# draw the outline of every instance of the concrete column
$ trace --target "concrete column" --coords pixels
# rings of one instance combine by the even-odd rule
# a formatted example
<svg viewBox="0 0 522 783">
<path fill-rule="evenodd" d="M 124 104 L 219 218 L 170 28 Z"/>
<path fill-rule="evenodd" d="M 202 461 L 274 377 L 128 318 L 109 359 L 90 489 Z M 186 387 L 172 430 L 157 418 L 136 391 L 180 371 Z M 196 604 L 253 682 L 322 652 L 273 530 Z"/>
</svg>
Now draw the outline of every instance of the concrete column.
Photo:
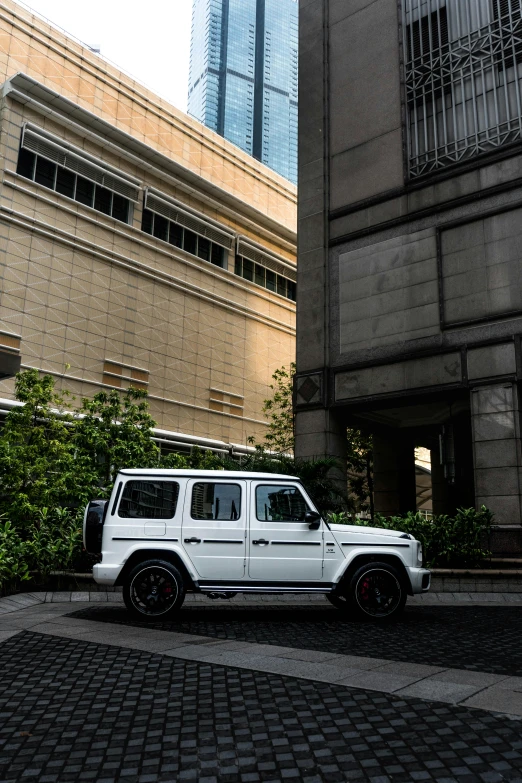
<svg viewBox="0 0 522 783">
<path fill-rule="evenodd" d="M 298 228 L 297 301 L 296 324 L 297 328 L 296 361 L 298 373 L 317 370 L 329 366 L 328 350 L 328 322 L 329 314 L 327 266 L 328 262 L 328 247 L 327 232 L 329 208 L 328 203 L 328 141 L 329 137 L 327 112 L 328 86 L 326 70 L 327 56 L 327 38 L 328 0 L 302 0 L 299 4 L 299 103 L 306 107 L 306 120 L 300 124 L 298 153 L 299 169 Z"/>
<path fill-rule="evenodd" d="M 520 459 L 520 428 L 518 391 L 515 384 L 508 383 L 484 386 L 471 390 L 471 409 L 475 487 L 475 497 L 477 508 L 484 503 L 495 515 L 494 523 L 498 525 L 521 526 Z"/>
<path fill-rule="evenodd" d="M 377 433 L 373 435 L 374 485 L 374 493 L 375 511 L 387 515 L 403 513 L 416 510 L 415 460 L 413 443 L 406 434 L 397 432 L 388 434 Z"/>
<path fill-rule="evenodd" d="M 444 467 L 440 462 L 440 448 L 433 448 L 431 453 L 433 511 L 434 515 L 448 514 L 453 515 L 459 507 L 469 508 L 474 506 L 475 502 L 472 439 L 471 424 L 469 413 L 463 413 L 446 423 L 447 427 L 451 426 L 453 435 L 454 481 L 450 483 L 444 473 Z"/>
<path fill-rule="evenodd" d="M 343 485 L 342 490 L 346 493 L 346 455 L 347 447 L 346 424 L 342 415 L 335 409 L 304 410 L 296 412 L 295 439 L 295 454 L 298 459 L 309 459 L 327 457 L 335 457 L 339 463 L 339 470 L 335 472 L 337 477 Z"/>
</svg>

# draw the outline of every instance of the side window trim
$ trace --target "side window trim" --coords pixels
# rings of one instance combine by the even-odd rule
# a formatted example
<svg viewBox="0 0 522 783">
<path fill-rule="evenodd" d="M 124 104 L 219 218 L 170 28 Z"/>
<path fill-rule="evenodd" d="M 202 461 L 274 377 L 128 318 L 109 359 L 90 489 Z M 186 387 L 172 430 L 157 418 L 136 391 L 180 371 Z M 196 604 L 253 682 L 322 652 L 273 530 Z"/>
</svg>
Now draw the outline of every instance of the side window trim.
<svg viewBox="0 0 522 783">
<path fill-rule="evenodd" d="M 111 512 L 111 516 L 114 516 L 117 508 L 121 493 L 123 485 L 123 481 L 120 481 L 118 485 L 116 494 L 112 508 Z"/>
</svg>

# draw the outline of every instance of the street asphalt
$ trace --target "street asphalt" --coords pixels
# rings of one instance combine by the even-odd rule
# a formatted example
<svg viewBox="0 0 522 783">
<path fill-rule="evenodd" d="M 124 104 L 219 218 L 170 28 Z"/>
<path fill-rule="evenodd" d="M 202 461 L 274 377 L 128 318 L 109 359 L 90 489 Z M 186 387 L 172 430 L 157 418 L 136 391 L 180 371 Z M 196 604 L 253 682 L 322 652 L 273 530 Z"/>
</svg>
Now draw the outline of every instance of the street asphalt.
<svg viewBox="0 0 522 783">
<path fill-rule="evenodd" d="M 471 782 L 522 781 L 522 596 L 479 598 L 413 600 L 399 624 L 381 627 L 351 621 L 321 599 L 304 602 L 302 598 L 217 602 L 189 599 L 177 622 L 147 626 L 128 617 L 118 593 L 82 594 L 25 594 L 0 600 L 0 782 L 49 783 L 75 781 L 139 783 L 196 781 L 200 783 L 273 783 L 277 781 L 401 783 L 406 781 Z"/>
</svg>

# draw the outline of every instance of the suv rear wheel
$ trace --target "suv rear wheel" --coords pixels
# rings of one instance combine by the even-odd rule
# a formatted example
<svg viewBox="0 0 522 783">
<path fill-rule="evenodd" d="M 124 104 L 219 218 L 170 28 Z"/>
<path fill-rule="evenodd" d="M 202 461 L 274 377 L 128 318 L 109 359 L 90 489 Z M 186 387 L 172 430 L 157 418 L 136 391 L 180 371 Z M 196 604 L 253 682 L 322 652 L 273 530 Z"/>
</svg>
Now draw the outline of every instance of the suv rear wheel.
<svg viewBox="0 0 522 783">
<path fill-rule="evenodd" d="M 328 596 L 331 603 L 338 608 L 345 609 L 351 614 L 359 618 L 371 620 L 375 622 L 384 622 L 396 619 L 401 613 L 407 600 L 407 594 L 400 576 L 396 569 L 387 563 L 379 562 L 373 562 L 360 567 L 352 576 L 346 588 L 342 592 Z"/>
<path fill-rule="evenodd" d="M 123 586 L 123 596 L 126 607 L 135 616 L 145 620 L 158 621 L 170 619 L 183 603 L 185 595 L 185 586 L 181 575 L 177 568 L 167 561 L 157 560 L 149 560 L 137 564 L 128 575 Z"/>
</svg>

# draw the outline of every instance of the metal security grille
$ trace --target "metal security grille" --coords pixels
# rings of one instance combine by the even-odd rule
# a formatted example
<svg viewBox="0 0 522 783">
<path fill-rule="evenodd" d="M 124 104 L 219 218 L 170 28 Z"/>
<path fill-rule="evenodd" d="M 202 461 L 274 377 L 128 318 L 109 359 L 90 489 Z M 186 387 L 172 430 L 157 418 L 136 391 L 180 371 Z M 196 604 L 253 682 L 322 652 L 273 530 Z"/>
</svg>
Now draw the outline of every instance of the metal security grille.
<svg viewBox="0 0 522 783">
<path fill-rule="evenodd" d="M 112 174 L 105 169 L 80 156 L 75 154 L 68 149 L 57 144 L 33 130 L 25 127 L 23 133 L 21 146 L 36 154 L 84 177 L 133 201 L 137 201 L 139 196 L 139 188 L 131 182 Z"/>
<path fill-rule="evenodd" d="M 212 241 L 229 250 L 232 249 L 234 242 L 234 236 L 226 233 L 209 224 L 208 222 L 195 216 L 179 207 L 175 202 L 167 201 L 152 194 L 147 191 L 145 203 L 145 208 L 166 218 L 191 231 Z"/>
<path fill-rule="evenodd" d="M 408 113 L 407 128 L 410 177 L 418 177 L 521 139 L 522 135 L 522 29 L 521 0 L 406 0 L 403 4 L 403 21 L 406 93 Z"/>
</svg>

